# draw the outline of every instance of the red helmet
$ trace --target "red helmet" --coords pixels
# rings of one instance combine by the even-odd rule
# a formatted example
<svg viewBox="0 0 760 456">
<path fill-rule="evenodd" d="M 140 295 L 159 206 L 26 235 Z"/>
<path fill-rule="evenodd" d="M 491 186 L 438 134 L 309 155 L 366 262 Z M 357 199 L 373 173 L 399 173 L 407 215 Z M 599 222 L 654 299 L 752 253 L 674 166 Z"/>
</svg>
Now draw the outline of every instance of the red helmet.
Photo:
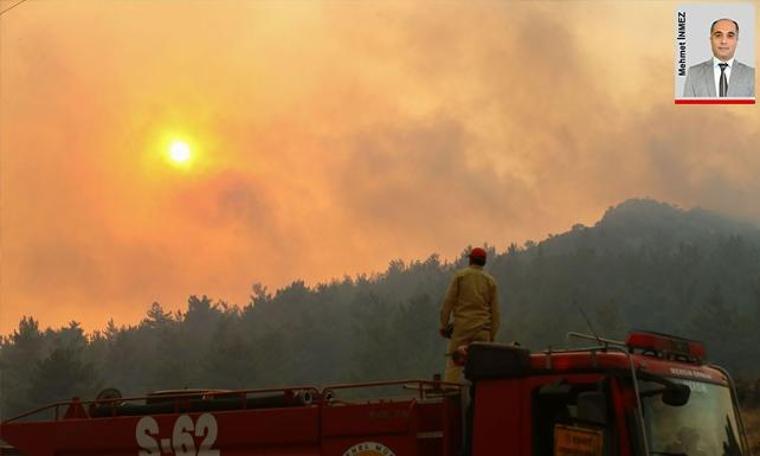
<svg viewBox="0 0 760 456">
<path fill-rule="evenodd" d="M 482 259 L 485 260 L 487 256 L 487 254 L 485 250 L 479 247 L 475 247 L 470 251 L 469 258 L 473 259 L 474 258 Z"/>
</svg>

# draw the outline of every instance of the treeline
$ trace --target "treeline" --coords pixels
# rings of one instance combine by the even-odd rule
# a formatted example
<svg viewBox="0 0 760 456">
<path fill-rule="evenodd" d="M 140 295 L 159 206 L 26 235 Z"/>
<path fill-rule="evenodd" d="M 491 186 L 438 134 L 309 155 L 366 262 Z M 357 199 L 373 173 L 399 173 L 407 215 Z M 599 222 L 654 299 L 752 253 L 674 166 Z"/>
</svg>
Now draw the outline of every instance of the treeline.
<svg viewBox="0 0 760 456">
<path fill-rule="evenodd" d="M 437 334 L 439 304 L 453 270 L 465 265 L 465 250 L 456 262 L 442 262 L 437 255 L 409 263 L 394 260 L 381 275 L 349 277 L 308 288 L 300 280 L 272 293 L 260 284 L 253 285 L 250 302 L 240 307 L 204 296 L 191 296 L 184 311 L 170 312 L 153 302 L 140 324 L 119 327 L 111 321 L 103 330 L 86 335 L 75 321 L 60 329 L 42 329 L 33 317 L 25 317 L 14 332 L 0 340 L 1 399 L 3 418 L 36 406 L 74 396 L 93 397 L 103 387 L 117 387 L 126 395 L 139 395 L 151 390 L 190 387 L 240 388 L 292 384 L 324 384 L 412 377 L 428 378 L 442 371 L 446 344 Z M 567 233 L 497 252 L 490 247 L 488 268 L 500 285 L 504 325 L 498 338 L 536 349 L 567 344 L 567 331 L 590 331 L 584 313 L 595 331 L 602 336 L 621 339 L 633 327 L 665 332 L 706 341 L 710 360 L 725 365 L 748 386 L 742 390 L 751 395 L 760 369 L 760 233 L 756 227 L 703 211 L 686 211 L 648 200 L 632 200 L 610 209 L 594 227 L 575 226 Z"/>
</svg>

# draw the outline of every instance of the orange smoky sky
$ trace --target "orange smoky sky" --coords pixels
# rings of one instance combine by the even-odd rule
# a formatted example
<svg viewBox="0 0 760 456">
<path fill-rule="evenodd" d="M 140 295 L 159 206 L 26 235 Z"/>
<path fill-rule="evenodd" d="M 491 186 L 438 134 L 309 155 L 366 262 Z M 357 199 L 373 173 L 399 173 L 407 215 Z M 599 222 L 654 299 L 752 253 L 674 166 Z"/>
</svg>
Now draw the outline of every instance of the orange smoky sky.
<svg viewBox="0 0 760 456">
<path fill-rule="evenodd" d="M 183 308 L 188 294 L 204 294 L 239 305 L 246 305 L 252 283 L 261 282 L 273 290 L 300 278 L 311 284 L 345 275 L 382 271 L 391 259 L 423 259 L 436 252 L 451 260 L 469 244 L 490 243 L 498 248 L 566 230 L 575 223 L 594 223 L 608 207 L 628 198 L 647 196 L 688 207 L 697 206 L 759 220 L 760 118 L 757 107 L 673 106 L 673 14 L 676 2 L 405 2 L 28 0 L 0 18 L 0 188 L 2 251 L 0 333 L 9 333 L 24 314 L 56 327 L 77 319 L 88 330 L 102 328 L 111 317 L 119 324 L 135 324 L 154 300 L 171 309 Z M 187 141 L 195 157 L 186 167 L 174 166 L 164 158 L 171 138 Z"/>
</svg>

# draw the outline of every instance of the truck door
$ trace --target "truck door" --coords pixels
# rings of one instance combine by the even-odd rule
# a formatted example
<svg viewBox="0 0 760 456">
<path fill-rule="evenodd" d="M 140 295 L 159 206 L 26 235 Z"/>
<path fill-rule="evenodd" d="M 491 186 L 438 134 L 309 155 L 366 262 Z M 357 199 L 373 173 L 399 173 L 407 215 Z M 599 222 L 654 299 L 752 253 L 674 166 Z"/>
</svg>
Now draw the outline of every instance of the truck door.
<svg viewBox="0 0 760 456">
<path fill-rule="evenodd" d="M 542 456 L 568 456 L 581 454 L 591 456 L 608 456 L 613 454 L 614 444 L 613 417 L 610 406 L 610 392 L 609 381 L 600 375 L 566 375 L 562 376 L 539 377 L 528 380 L 533 384 L 531 388 L 532 436 L 533 455 Z"/>
</svg>

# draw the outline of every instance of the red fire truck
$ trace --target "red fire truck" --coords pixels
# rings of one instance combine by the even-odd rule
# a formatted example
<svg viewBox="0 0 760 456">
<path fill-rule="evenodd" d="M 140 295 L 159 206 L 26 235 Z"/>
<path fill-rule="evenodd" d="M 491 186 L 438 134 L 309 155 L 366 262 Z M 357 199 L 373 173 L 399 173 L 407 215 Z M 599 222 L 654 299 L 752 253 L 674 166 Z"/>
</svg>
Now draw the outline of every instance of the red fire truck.
<svg viewBox="0 0 760 456">
<path fill-rule="evenodd" d="M 304 387 L 232 391 L 206 390 L 165 391 L 138 398 L 122 398 L 114 389 L 98 396 L 97 400 L 56 403 L 5 421 L 0 429 L 0 437 L 26 456 L 78 455 L 203 456 L 261 455 L 298 456 L 456 456 L 531 455 L 578 456 L 627 455 L 749 456 L 749 451 L 731 379 L 726 371 L 705 361 L 705 348 L 698 342 L 655 333 L 633 332 L 622 342 L 575 334 L 591 340 L 588 347 L 545 350 L 533 353 L 518 346 L 475 342 L 466 350 L 465 369 L 466 385 L 417 380 L 329 386 L 324 388 Z M 383 391 L 373 398 L 362 398 L 360 392 Z"/>
</svg>

